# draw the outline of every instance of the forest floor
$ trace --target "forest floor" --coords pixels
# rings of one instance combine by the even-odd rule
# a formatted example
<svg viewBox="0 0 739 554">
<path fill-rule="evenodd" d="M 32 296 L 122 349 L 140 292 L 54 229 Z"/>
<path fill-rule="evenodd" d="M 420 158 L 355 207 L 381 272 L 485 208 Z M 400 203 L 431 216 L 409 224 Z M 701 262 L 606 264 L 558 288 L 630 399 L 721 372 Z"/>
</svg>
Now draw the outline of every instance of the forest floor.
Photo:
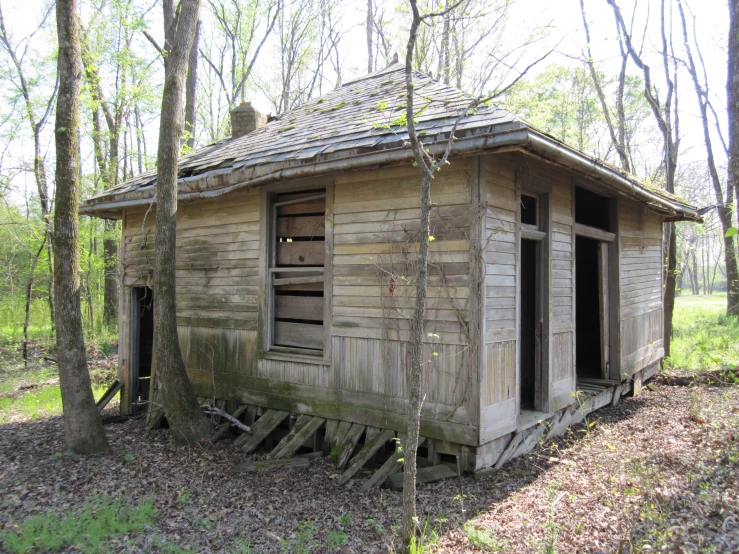
<svg viewBox="0 0 739 554">
<path fill-rule="evenodd" d="M 165 429 L 146 434 L 141 419 L 105 426 L 113 454 L 86 458 L 64 453 L 62 420 L 51 404 L 47 411 L 30 411 L 20 400 L 57 388 L 51 367 L 23 370 L 12 364 L 13 353 L 0 349 L 0 454 L 0 552 L 209 552 L 224 553 L 395 552 L 401 509 L 401 493 L 385 490 L 359 491 L 370 471 L 359 473 L 352 486 L 340 487 L 336 482 L 341 472 L 326 458 L 313 459 L 308 469 L 232 475 L 228 469 L 249 459 L 226 438 L 205 449 L 176 447 Z M 418 487 L 419 516 L 426 533 L 418 552 L 739 552 L 739 373 L 719 368 L 708 371 L 670 370 L 656 377 L 641 395 L 593 413 L 585 423 L 479 481 L 469 476 Z M 93 374 L 108 375 L 115 359 L 97 353 Z"/>
</svg>

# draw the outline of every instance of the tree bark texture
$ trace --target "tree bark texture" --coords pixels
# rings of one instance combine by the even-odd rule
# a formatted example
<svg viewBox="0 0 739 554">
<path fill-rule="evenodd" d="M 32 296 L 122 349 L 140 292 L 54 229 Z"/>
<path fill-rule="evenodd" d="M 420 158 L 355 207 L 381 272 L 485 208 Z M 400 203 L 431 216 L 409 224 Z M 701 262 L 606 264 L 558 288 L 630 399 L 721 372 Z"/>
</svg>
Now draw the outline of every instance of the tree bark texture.
<svg viewBox="0 0 739 554">
<path fill-rule="evenodd" d="M 55 232 L 53 236 L 54 249 L 55 312 L 57 332 L 57 355 L 63 406 L 66 445 L 69 449 L 80 454 L 102 453 L 110 451 L 100 417 L 95 405 L 87 363 L 83 333 L 80 299 L 78 209 L 79 199 L 79 168 L 78 129 L 81 74 L 77 0 L 57 0 L 56 7 L 59 50 L 58 59 L 59 86 L 55 130 L 56 156 L 56 201 L 54 213 Z"/>
<path fill-rule="evenodd" d="M 431 200 L 430 195 L 431 172 L 423 155 L 423 150 L 415 130 L 414 114 L 413 54 L 417 38 L 418 28 L 422 20 L 415 0 L 410 0 L 413 15 L 406 55 L 406 114 L 409 138 L 421 179 L 420 188 L 421 209 L 420 238 L 416 287 L 416 300 L 412 323 L 412 339 L 409 379 L 408 420 L 407 436 L 403 449 L 404 467 L 402 509 L 401 536 L 403 549 L 406 553 L 410 551 L 411 542 L 418 528 L 418 520 L 416 512 L 416 480 L 417 472 L 416 455 L 418 446 L 422 400 L 422 381 L 421 376 L 424 326 L 427 289 L 427 267 L 429 247 L 429 235 Z"/>
<path fill-rule="evenodd" d="M 739 0 L 729 0 L 730 21 L 728 47 L 728 105 L 729 129 L 729 182 L 727 186 L 734 191 L 734 198 L 739 200 Z M 735 293 L 730 296 L 727 295 L 727 313 L 733 315 L 739 315 L 739 298 Z M 731 221 L 731 212 L 723 215 Z M 736 266 L 736 255 L 733 251 L 734 262 Z M 725 250 L 730 246 L 725 240 Z"/>
<path fill-rule="evenodd" d="M 171 4 L 165 1 L 165 19 L 169 26 L 165 30 L 167 52 L 165 58 L 165 81 L 162 99 L 157 164 L 155 265 L 154 284 L 154 361 L 157 401 L 163 405 L 173 436 L 178 443 L 195 445 L 209 435 L 210 426 L 197 401 L 187 374 L 179 344 L 176 316 L 176 274 L 177 167 L 183 120 L 183 90 L 189 56 L 198 19 L 199 0 L 181 0 L 175 17 L 166 13 Z"/>
<path fill-rule="evenodd" d="M 373 51 L 373 23 L 374 19 L 373 10 L 373 0 L 367 0 L 367 10 L 366 31 L 366 35 L 368 54 L 368 74 L 373 72 L 374 68 Z"/>
<path fill-rule="evenodd" d="M 195 135 L 197 96 L 197 80 L 199 39 L 202 23 L 199 21 L 196 27 L 195 34 L 189 56 L 186 82 L 185 105 L 185 143 L 188 148 L 193 149 L 195 145 Z"/>
</svg>

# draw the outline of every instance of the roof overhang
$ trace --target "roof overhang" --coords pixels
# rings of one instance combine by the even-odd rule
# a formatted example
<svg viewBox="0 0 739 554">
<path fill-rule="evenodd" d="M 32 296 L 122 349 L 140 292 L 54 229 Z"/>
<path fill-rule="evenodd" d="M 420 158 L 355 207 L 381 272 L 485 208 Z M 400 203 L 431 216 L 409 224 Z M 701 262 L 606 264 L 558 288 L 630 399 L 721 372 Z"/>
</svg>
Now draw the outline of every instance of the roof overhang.
<svg viewBox="0 0 739 554">
<path fill-rule="evenodd" d="M 548 162 L 581 174 L 615 193 L 642 202 L 669 221 L 702 221 L 697 209 L 661 191 L 654 190 L 627 174 L 599 160 L 590 157 L 562 143 L 519 122 L 470 129 L 455 136 L 451 154 L 458 156 L 513 150 L 526 151 Z M 338 172 L 372 168 L 411 162 L 413 158 L 411 150 L 404 140 L 378 149 L 349 149 L 305 160 L 260 165 L 249 167 L 216 169 L 199 175 L 182 178 L 178 181 L 178 201 L 186 202 L 217 197 L 239 190 L 274 182 L 304 178 Z M 155 183 L 135 190 L 89 199 L 80 208 L 80 214 L 112 219 L 121 219 L 126 208 L 150 205 L 155 202 Z M 448 146 L 449 134 L 424 137 L 424 146 L 433 155 L 441 155 Z"/>
</svg>

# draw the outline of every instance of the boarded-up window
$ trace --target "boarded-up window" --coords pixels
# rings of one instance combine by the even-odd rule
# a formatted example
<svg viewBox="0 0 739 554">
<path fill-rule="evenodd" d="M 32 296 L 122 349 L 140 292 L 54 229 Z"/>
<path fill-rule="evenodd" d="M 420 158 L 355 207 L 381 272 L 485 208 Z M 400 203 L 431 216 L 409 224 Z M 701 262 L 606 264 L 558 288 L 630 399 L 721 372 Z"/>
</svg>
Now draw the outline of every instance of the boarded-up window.
<svg viewBox="0 0 739 554">
<path fill-rule="evenodd" d="M 299 350 L 305 353 L 321 354 L 324 347 L 324 286 L 326 194 L 324 189 L 278 194 L 273 197 L 272 210 L 272 245 L 270 273 L 272 277 L 272 312 L 273 322 L 272 347 L 276 349 Z"/>
</svg>

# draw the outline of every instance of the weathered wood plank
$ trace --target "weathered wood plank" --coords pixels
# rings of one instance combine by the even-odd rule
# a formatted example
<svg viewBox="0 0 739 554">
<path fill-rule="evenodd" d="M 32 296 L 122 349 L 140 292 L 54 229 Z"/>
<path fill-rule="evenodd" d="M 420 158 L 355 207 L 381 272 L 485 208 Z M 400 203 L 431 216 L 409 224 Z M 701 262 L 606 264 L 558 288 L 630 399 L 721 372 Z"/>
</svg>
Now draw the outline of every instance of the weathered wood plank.
<svg viewBox="0 0 739 554">
<path fill-rule="evenodd" d="M 218 426 L 210 438 L 211 442 L 215 442 L 221 439 L 232 425 L 231 421 L 225 421 Z M 244 404 L 237 407 L 233 412 L 231 416 L 238 419 L 246 410 L 249 406 Z"/>
<path fill-rule="evenodd" d="M 105 393 L 96 404 L 98 411 L 101 412 L 123 387 L 123 381 L 115 380 L 108 389 Z"/>
<path fill-rule="evenodd" d="M 390 430 L 382 430 L 371 439 L 367 441 L 362 449 L 351 461 L 348 467 L 339 480 L 338 483 L 342 485 L 349 481 L 370 459 L 387 441 L 395 437 L 395 432 Z M 369 435 L 369 428 L 367 432 Z"/>
<path fill-rule="evenodd" d="M 276 248 L 276 257 L 277 265 L 282 265 L 297 266 L 301 265 L 312 266 L 320 266 L 324 264 L 325 256 L 325 242 L 321 240 L 312 240 L 310 241 L 294 241 L 290 242 L 282 241 L 277 243 Z"/>
<path fill-rule="evenodd" d="M 281 217 L 277 218 L 277 236 L 290 238 L 295 237 L 323 237 L 325 234 L 325 216 L 320 215 L 314 216 L 292 217 Z"/>
<path fill-rule="evenodd" d="M 275 321 L 274 326 L 274 344 L 276 345 L 318 349 L 322 349 L 324 345 L 324 326 L 299 323 L 295 323 L 279 321 Z"/>
<path fill-rule="evenodd" d="M 235 446 L 240 447 L 247 453 L 251 452 L 257 448 L 261 443 L 290 413 L 274 410 L 267 410 L 252 426 L 252 435 L 243 434 L 234 442 Z"/>
<path fill-rule="evenodd" d="M 289 458 L 304 444 L 306 440 L 324 424 L 326 420 L 322 418 L 304 414 L 299 416 L 298 420 L 291 430 L 280 442 L 268 456 L 272 459 Z"/>
<path fill-rule="evenodd" d="M 315 320 L 323 321 L 324 316 L 324 298 L 317 296 L 313 297 L 305 296 L 275 295 L 275 317 L 282 319 Z"/>
<path fill-rule="evenodd" d="M 366 491 L 382 485 L 390 475 L 398 472 L 403 466 L 402 460 L 404 456 L 402 447 L 398 448 L 404 443 L 405 436 L 400 434 L 395 451 L 361 488 Z M 423 437 L 419 437 L 418 447 L 423 445 L 426 439 Z"/>
<path fill-rule="evenodd" d="M 340 444 L 340 449 L 337 461 L 338 468 L 343 468 L 349 460 L 354 450 L 366 428 L 366 426 L 364 425 L 354 423 Z"/>
</svg>

